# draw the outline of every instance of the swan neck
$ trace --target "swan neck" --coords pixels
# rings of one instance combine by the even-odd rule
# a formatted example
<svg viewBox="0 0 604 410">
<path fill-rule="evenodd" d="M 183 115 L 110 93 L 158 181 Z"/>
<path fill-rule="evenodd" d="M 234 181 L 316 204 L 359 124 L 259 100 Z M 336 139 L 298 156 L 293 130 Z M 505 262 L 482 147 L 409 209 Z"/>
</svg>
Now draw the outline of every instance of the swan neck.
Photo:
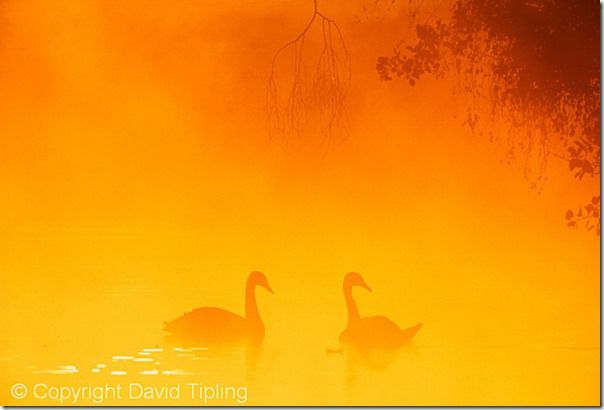
<svg viewBox="0 0 604 410">
<path fill-rule="evenodd" d="M 257 322 L 261 322 L 257 306 L 255 294 L 255 289 L 256 285 L 248 282 L 246 286 L 245 305 L 245 311 L 246 319 L 252 321 Z"/>
<path fill-rule="evenodd" d="M 344 294 L 347 307 L 348 315 L 348 324 L 349 326 L 360 319 L 359 312 L 356 304 L 353 298 L 352 293 L 352 286 L 344 286 Z"/>
</svg>

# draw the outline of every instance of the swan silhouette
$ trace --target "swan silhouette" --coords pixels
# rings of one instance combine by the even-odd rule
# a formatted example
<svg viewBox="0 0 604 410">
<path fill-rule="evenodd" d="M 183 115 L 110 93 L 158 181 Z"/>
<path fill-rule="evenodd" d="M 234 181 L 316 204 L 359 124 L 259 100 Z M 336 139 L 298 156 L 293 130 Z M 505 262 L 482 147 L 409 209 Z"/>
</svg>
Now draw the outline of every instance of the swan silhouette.
<svg viewBox="0 0 604 410">
<path fill-rule="evenodd" d="M 265 275 L 255 270 L 247 278 L 245 293 L 245 317 L 220 308 L 210 307 L 203 307 L 195 309 L 165 324 L 165 331 L 171 333 L 171 339 L 189 343 L 201 343 L 209 345 L 258 344 L 262 341 L 265 331 L 264 326 L 258 311 L 255 294 L 255 286 L 260 286 L 273 293 Z"/>
<path fill-rule="evenodd" d="M 389 319 L 383 316 L 360 317 L 358 309 L 352 295 L 352 291 L 353 287 L 358 286 L 370 291 L 371 290 L 359 273 L 350 272 L 345 276 L 343 284 L 343 290 L 348 312 L 348 323 L 346 329 L 340 334 L 340 341 L 342 345 L 346 345 L 360 349 L 373 349 L 377 348 L 388 349 L 395 349 L 409 343 L 422 326 L 421 322 L 409 328 L 401 329 L 393 322 Z"/>
</svg>

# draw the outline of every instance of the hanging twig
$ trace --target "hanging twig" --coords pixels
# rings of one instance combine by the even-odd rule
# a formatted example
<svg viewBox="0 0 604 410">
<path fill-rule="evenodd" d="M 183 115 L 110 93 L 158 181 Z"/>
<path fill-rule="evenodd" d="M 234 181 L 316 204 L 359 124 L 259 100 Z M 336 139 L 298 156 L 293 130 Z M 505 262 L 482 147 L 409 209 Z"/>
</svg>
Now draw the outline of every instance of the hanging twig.
<svg viewBox="0 0 604 410">
<path fill-rule="evenodd" d="M 269 129 L 272 134 L 276 132 L 284 136 L 304 137 L 318 132 L 330 137 L 343 119 L 345 101 L 350 83 L 350 57 L 341 31 L 336 22 L 319 11 L 317 0 L 313 0 L 313 13 L 303 30 L 292 40 L 286 43 L 277 50 L 272 61 L 267 90 L 267 112 Z M 316 67 L 311 78 L 306 78 L 305 62 L 313 57 L 310 52 L 305 50 L 306 38 L 317 24 L 320 24 L 322 47 L 316 58 Z M 293 51 L 293 70 L 289 73 L 290 83 L 278 79 L 278 66 L 287 50 Z"/>
</svg>

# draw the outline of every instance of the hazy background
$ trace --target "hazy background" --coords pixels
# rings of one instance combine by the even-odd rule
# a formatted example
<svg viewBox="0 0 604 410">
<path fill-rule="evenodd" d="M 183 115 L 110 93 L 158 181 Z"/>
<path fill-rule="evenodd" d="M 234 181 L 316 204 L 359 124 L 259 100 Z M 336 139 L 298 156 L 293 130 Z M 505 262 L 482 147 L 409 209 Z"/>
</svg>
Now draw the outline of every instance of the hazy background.
<svg viewBox="0 0 604 410">
<path fill-rule="evenodd" d="M 565 227 L 564 212 L 589 198 L 598 181 L 577 184 L 563 162 L 550 161 L 550 180 L 540 195 L 531 191 L 519 172 L 501 162 L 498 147 L 461 126 L 465 106 L 445 82 L 424 82 L 415 87 L 380 81 L 374 67 L 377 55 L 390 52 L 401 36 L 404 7 L 370 13 L 368 18 L 357 19 L 365 2 L 324 3 L 323 10 L 340 24 L 352 59 L 352 88 L 347 107 L 348 133 L 321 150 L 323 136 L 308 136 L 298 146 L 268 139 L 264 108 L 267 80 L 274 51 L 306 25 L 312 1 L 127 2 L 67 1 L 40 2 L 24 0 L 0 2 L 0 219 L 0 265 L 4 301 L 0 339 L 1 396 L 7 404 L 8 388 L 27 365 L 39 370 L 71 362 L 86 381 L 95 362 L 162 343 L 162 323 L 198 306 L 218 306 L 243 314 L 244 281 L 252 269 L 266 273 L 275 295 L 258 290 L 258 303 L 267 331 L 259 379 L 249 393 L 255 404 L 491 404 L 597 404 L 599 395 L 599 241 L 595 234 Z M 361 272 L 374 293 L 354 292 L 362 315 L 384 314 L 403 327 L 423 321 L 414 351 L 405 351 L 387 370 L 351 370 L 344 355 L 325 356 L 324 348 L 334 346 L 347 318 L 340 284 L 347 271 Z"/>
</svg>

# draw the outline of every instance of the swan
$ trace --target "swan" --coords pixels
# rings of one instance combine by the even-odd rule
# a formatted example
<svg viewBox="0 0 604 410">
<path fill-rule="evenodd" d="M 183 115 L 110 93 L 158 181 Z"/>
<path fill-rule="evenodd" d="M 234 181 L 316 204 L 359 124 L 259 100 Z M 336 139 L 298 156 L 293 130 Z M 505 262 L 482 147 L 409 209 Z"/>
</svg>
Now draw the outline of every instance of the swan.
<svg viewBox="0 0 604 410">
<path fill-rule="evenodd" d="M 409 328 L 401 329 L 393 322 L 389 319 L 383 316 L 360 317 L 358 309 L 352 295 L 352 291 L 353 287 L 358 286 L 370 291 L 372 290 L 365 282 L 361 275 L 354 272 L 349 272 L 345 277 L 343 283 L 343 290 L 348 312 L 348 323 L 346 329 L 340 334 L 340 341 L 342 345 L 347 345 L 362 349 L 380 348 L 391 349 L 397 348 L 409 343 L 422 326 L 421 322 Z"/>
<path fill-rule="evenodd" d="M 210 307 L 202 307 L 186 313 L 170 322 L 165 323 L 165 331 L 171 333 L 171 337 L 180 341 L 202 343 L 209 345 L 226 345 L 246 343 L 257 344 L 262 341 L 265 331 L 264 326 L 258 311 L 255 294 L 256 285 L 262 287 L 271 293 L 273 292 L 265 275 L 255 270 L 247 278 L 245 293 L 245 317 L 220 308 Z"/>
</svg>

